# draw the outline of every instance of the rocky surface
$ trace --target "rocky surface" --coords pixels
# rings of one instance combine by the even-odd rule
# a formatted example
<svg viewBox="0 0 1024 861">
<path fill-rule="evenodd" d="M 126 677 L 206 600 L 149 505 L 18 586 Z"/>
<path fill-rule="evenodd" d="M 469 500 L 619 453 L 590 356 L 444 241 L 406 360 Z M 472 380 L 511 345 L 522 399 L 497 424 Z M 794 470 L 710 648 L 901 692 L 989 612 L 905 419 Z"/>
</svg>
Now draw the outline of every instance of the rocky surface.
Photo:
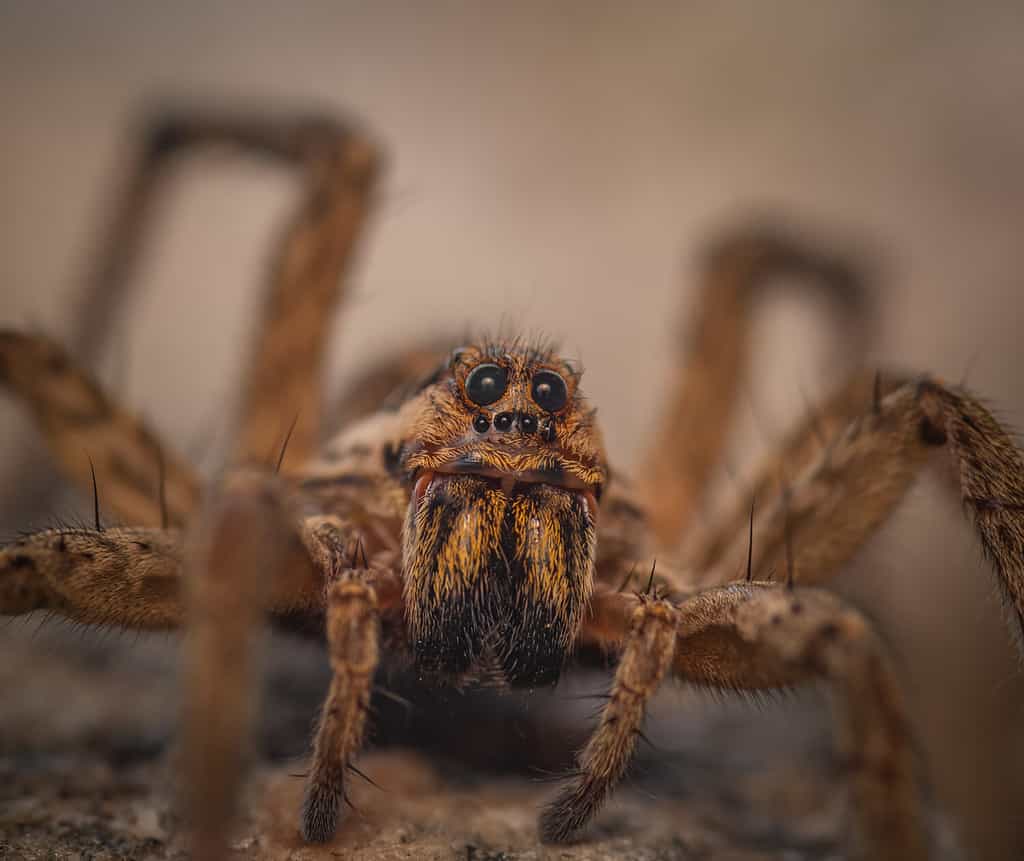
<svg viewBox="0 0 1024 861">
<path fill-rule="evenodd" d="M 519 696 L 422 691 L 398 678 L 385 683 L 414 701 L 406 706 L 385 695 L 377 697 L 377 741 L 359 764 L 376 786 L 355 778 L 351 787 L 353 809 L 335 842 L 322 848 L 302 845 L 296 830 L 307 736 L 326 677 L 322 654 L 315 646 L 278 637 L 269 639 L 267 685 L 260 713 L 258 755 L 233 841 L 233 857 L 260 859 L 451 859 L 459 861 L 527 861 L 531 859 L 837 859 L 847 857 L 845 796 L 829 753 L 827 712 L 813 695 L 758 707 L 714 702 L 691 692 L 668 692 L 653 709 L 644 745 L 628 782 L 577 844 L 555 848 L 539 846 L 535 834 L 537 809 L 553 791 L 552 780 L 581 741 L 597 701 L 589 696 L 607 684 L 599 672 L 576 673 L 554 691 Z M 38 629 L 36 620 L 9 624 L 0 635 L 0 684 L 6 693 L 0 705 L 0 857 L 31 859 L 187 859 L 183 830 L 174 810 L 175 639 L 75 632 L 57 622 Z"/>
</svg>

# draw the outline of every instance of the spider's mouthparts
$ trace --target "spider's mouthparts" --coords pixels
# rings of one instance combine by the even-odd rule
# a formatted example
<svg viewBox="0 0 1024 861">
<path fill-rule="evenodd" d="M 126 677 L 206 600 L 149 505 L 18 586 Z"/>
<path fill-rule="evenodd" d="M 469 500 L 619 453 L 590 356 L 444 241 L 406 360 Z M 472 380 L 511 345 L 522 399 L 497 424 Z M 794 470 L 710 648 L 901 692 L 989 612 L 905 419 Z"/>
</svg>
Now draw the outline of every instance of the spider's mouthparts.
<svg viewBox="0 0 1024 861">
<path fill-rule="evenodd" d="M 512 473 L 480 465 L 474 465 L 474 469 L 468 469 L 461 465 L 454 464 L 434 470 L 424 470 L 417 477 L 414 484 L 412 496 L 413 505 L 418 506 L 426 494 L 431 485 L 438 476 L 469 475 L 490 481 L 508 497 L 513 496 L 519 485 L 546 484 L 580 495 L 586 503 L 592 520 L 597 520 L 597 495 L 599 491 L 597 487 L 588 485 L 576 478 L 560 473 L 556 475 L 552 472 L 540 470 Z"/>
<path fill-rule="evenodd" d="M 506 470 L 502 476 L 478 475 L 468 471 L 448 472 L 438 468 L 415 474 L 414 490 L 421 502 L 409 504 L 403 531 L 403 596 L 407 628 L 417 670 L 421 675 L 515 687 L 546 685 L 555 682 L 579 632 L 592 591 L 597 529 L 583 491 L 544 481 L 521 481 L 521 471 Z M 509 497 L 503 488 L 511 485 L 516 491 Z"/>
<path fill-rule="evenodd" d="M 425 470 L 417 478 L 414 485 L 412 497 L 413 504 L 418 506 L 425 494 L 430 484 L 434 477 L 434 472 Z"/>
</svg>

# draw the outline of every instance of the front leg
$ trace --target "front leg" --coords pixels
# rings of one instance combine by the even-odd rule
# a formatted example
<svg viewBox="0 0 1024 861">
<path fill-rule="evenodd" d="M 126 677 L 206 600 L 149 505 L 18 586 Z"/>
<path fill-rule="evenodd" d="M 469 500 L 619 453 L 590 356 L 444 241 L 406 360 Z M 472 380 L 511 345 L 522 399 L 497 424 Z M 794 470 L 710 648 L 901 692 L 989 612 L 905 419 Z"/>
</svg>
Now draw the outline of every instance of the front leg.
<svg viewBox="0 0 1024 861">
<path fill-rule="evenodd" d="M 363 577 L 369 571 L 351 570 L 341 575 L 328 590 L 326 629 L 332 674 L 331 686 L 323 706 L 316 735 L 311 771 L 307 779 L 301 819 L 301 834 L 306 841 L 319 843 L 329 841 L 336 831 L 341 803 L 347 801 L 345 778 L 353 757 L 363 745 L 374 675 L 379 662 L 380 623 L 377 598 L 374 590 Z"/>
<path fill-rule="evenodd" d="M 341 803 L 347 801 L 345 789 L 346 772 L 352 769 L 351 760 L 362 748 L 374 677 L 379 661 L 380 613 L 400 606 L 401 581 L 391 568 L 369 568 L 362 538 L 336 515 L 310 517 L 304 524 L 304 538 L 311 557 L 328 580 L 325 626 L 332 677 L 331 686 L 322 708 L 314 745 L 311 769 L 307 779 L 300 826 L 302 837 L 309 842 L 326 842 L 332 838 L 337 828 Z"/>
<path fill-rule="evenodd" d="M 706 590 L 678 604 L 673 610 L 678 626 L 670 661 L 672 672 L 684 681 L 729 692 L 785 689 L 817 679 L 827 681 L 833 694 L 837 742 L 850 782 L 854 816 L 860 840 L 861 857 L 882 861 L 923 861 L 929 856 L 926 810 L 915 742 L 904 701 L 883 645 L 866 619 L 834 594 L 815 589 L 759 582 L 733 584 Z M 627 634 L 631 614 L 637 613 L 635 597 L 605 591 L 596 596 L 584 639 L 612 648 L 624 641 L 627 654 L 634 634 Z M 569 827 L 582 825 L 585 820 L 564 822 L 561 837 L 570 835 Z"/>
<path fill-rule="evenodd" d="M 668 601 L 642 599 L 631 615 L 628 637 L 616 673 L 609 699 L 602 712 L 599 725 L 579 757 L 579 772 L 575 778 L 544 811 L 540 820 L 540 833 L 544 842 L 564 842 L 584 826 L 603 803 L 624 773 L 632 757 L 647 705 L 670 667 L 675 647 L 676 611 Z"/>
</svg>

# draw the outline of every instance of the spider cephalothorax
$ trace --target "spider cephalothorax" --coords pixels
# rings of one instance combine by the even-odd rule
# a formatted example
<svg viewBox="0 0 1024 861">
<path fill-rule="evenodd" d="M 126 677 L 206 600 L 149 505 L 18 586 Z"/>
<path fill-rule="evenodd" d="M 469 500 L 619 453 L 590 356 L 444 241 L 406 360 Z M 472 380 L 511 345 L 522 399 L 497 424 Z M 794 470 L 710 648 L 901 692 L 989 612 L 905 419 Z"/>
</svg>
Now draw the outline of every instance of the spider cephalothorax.
<svg viewBox="0 0 1024 861">
<path fill-rule="evenodd" d="M 597 502 L 608 476 L 599 434 L 578 390 L 579 373 L 552 353 L 512 342 L 457 350 L 445 370 L 405 407 L 410 422 L 400 464 L 413 490 L 403 530 L 403 573 L 406 620 L 415 658 L 421 670 L 502 684 L 531 685 L 554 681 L 575 638 L 593 588 Z"/>
</svg>

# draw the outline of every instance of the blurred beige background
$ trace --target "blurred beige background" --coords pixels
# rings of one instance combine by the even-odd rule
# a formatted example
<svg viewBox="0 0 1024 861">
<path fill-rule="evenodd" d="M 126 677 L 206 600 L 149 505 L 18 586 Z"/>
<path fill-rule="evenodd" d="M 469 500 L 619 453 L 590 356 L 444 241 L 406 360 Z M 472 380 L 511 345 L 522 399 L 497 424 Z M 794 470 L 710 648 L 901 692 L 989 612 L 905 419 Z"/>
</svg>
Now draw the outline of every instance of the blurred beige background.
<svg viewBox="0 0 1024 861">
<path fill-rule="evenodd" d="M 124 130 L 154 98 L 340 111 L 363 120 L 392 155 L 381 207 L 357 274 L 357 298 L 339 324 L 333 362 L 336 383 L 374 356 L 425 334 L 504 323 L 553 334 L 587 366 L 587 391 L 602 410 L 608 442 L 622 464 L 643 445 L 670 359 L 678 312 L 691 296 L 694 255 L 718 228 L 749 212 L 783 212 L 819 235 L 849 239 L 883 258 L 882 323 L 872 360 L 968 379 L 1014 427 L 1024 423 L 1024 381 L 1019 374 L 1024 252 L 1024 14 L 1018 4 L 756 3 L 599 4 L 395 3 L 7 3 L 0 4 L 0 109 L 5 119 L 0 162 L 0 322 L 69 332 L 68 312 L 127 149 Z M 1011 858 L 1024 852 L 1023 684 L 978 552 L 956 508 L 925 483 L 846 579 L 846 589 L 878 619 L 901 656 L 941 798 L 979 858 Z M 158 236 L 99 374 L 186 450 L 227 422 L 272 232 L 290 200 L 287 178 L 253 165 L 207 158 L 184 172 L 159 215 Z M 734 462 L 741 465 L 780 434 L 839 373 L 824 313 L 782 299 L 765 314 Z M 36 445 L 24 415 L 4 400 L 0 404 L 0 453 L 11 461 Z M 26 527 L 15 504 L 20 488 L 6 487 L 3 529 Z"/>
</svg>

